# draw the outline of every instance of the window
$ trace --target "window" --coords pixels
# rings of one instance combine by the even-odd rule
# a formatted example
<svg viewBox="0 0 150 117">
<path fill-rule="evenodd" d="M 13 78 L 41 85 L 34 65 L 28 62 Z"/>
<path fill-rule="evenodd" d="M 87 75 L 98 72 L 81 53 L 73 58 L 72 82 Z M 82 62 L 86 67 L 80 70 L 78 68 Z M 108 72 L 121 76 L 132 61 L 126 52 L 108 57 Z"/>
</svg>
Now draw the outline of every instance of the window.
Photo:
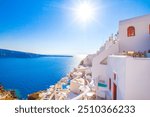
<svg viewBox="0 0 150 117">
<path fill-rule="evenodd" d="M 109 77 L 109 89 L 111 92 L 111 79 Z"/>
<path fill-rule="evenodd" d="M 128 27 L 127 31 L 127 35 L 128 37 L 135 36 L 135 27 L 131 26 L 129 27 Z"/>
<path fill-rule="evenodd" d="M 114 80 L 116 80 L 116 73 L 114 73 Z"/>
</svg>

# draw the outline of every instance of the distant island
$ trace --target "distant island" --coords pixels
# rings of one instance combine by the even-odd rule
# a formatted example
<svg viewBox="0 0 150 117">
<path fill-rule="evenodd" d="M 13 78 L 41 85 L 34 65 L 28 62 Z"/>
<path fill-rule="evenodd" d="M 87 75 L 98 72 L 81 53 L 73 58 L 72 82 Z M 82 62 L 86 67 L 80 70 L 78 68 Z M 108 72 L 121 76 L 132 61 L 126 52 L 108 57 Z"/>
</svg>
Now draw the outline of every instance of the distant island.
<svg viewBox="0 0 150 117">
<path fill-rule="evenodd" d="M 26 52 L 17 51 L 4 49 L 0 49 L 0 58 L 30 58 L 45 57 L 74 57 L 70 55 L 50 55 L 38 54 Z"/>
</svg>

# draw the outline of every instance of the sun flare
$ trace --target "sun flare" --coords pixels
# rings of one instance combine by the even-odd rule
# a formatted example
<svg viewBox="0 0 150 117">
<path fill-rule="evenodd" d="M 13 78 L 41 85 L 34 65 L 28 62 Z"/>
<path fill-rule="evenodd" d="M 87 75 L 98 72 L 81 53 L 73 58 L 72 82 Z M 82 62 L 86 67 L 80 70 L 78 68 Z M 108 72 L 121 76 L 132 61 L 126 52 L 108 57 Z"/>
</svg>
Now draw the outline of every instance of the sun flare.
<svg viewBox="0 0 150 117">
<path fill-rule="evenodd" d="M 78 3 L 80 4 L 76 6 L 74 10 L 75 16 L 77 21 L 78 20 L 80 22 L 85 23 L 89 22 L 93 20 L 95 16 L 95 7 L 91 4 L 88 2 L 81 2 L 83 3 Z"/>
</svg>

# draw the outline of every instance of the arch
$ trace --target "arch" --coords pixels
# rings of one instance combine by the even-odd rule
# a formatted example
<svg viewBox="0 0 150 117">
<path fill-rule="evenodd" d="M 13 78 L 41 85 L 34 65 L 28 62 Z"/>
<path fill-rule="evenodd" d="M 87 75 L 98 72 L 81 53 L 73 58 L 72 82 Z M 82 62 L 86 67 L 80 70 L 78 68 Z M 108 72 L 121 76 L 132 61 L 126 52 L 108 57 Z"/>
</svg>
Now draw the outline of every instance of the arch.
<svg viewBox="0 0 150 117">
<path fill-rule="evenodd" d="M 135 36 L 135 27 L 133 26 L 129 26 L 127 30 L 127 35 L 128 37 Z"/>
</svg>

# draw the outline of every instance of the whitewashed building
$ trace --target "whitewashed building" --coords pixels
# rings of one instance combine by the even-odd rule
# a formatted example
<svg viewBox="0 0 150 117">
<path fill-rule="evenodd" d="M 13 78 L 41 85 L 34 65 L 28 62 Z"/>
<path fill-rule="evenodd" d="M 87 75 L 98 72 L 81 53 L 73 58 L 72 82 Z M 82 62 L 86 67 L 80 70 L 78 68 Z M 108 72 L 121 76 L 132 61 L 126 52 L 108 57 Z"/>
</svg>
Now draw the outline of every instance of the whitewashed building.
<svg viewBox="0 0 150 117">
<path fill-rule="evenodd" d="M 142 58 L 136 57 L 136 58 L 124 56 L 112 55 L 114 56 L 109 56 L 107 70 L 106 70 L 108 78 L 107 79 L 108 86 L 110 95 L 112 99 L 150 99 L 150 93 L 146 90 L 150 89 L 150 71 L 149 73 L 150 65 L 150 58 Z M 146 16 L 142 16 L 122 21 L 120 21 L 119 26 L 119 33 L 118 37 L 119 43 L 119 52 L 127 51 L 142 52 L 150 50 L 150 15 L 144 15 Z"/>
<path fill-rule="evenodd" d="M 92 64 L 92 77 L 96 79 L 97 89 L 97 96 L 99 96 L 103 98 L 107 98 L 107 95 L 109 95 L 109 99 L 150 99 L 150 94 L 146 90 L 150 88 L 150 75 L 149 71 L 150 67 L 150 59 L 148 58 L 136 58 L 125 56 L 119 55 L 120 53 L 125 52 L 131 51 L 136 52 L 142 52 L 150 50 L 150 15 L 144 15 L 146 16 L 142 16 L 126 20 L 120 21 L 119 24 L 119 32 L 115 39 L 112 38 L 107 41 L 104 46 L 101 47 L 101 48 L 93 59 Z M 106 94 L 106 88 L 102 87 L 100 86 L 105 86 L 106 83 L 107 87 L 107 91 L 108 91 Z"/>
<path fill-rule="evenodd" d="M 92 77 L 97 79 L 98 80 L 103 80 L 103 82 L 106 78 L 106 74 L 107 60 L 108 56 L 112 54 L 117 54 L 119 51 L 118 45 L 118 41 L 117 40 L 113 40 L 111 37 L 108 42 L 107 40 L 106 42 L 100 49 L 97 53 L 95 57 L 93 58 L 91 72 L 92 70 Z"/>
<path fill-rule="evenodd" d="M 119 22 L 119 33 L 118 37 L 119 43 L 119 50 L 120 52 L 125 51 L 142 51 L 142 52 L 146 51 L 150 49 L 150 15 L 146 15 L 144 16 L 136 17 L 131 19 L 125 20 Z"/>
<path fill-rule="evenodd" d="M 108 79 L 108 86 L 109 92 L 111 99 L 118 100 L 124 100 L 124 99 L 128 100 L 143 99 L 150 99 L 150 95 L 149 91 L 150 87 L 150 58 L 136 58 L 124 56 L 111 55 L 108 59 L 108 67 L 107 71 Z"/>
<path fill-rule="evenodd" d="M 85 87 L 85 80 L 82 78 L 73 78 L 75 79 L 71 80 L 70 85 L 70 91 L 76 94 L 80 94 L 81 92 L 80 88 L 83 87 Z"/>
</svg>

